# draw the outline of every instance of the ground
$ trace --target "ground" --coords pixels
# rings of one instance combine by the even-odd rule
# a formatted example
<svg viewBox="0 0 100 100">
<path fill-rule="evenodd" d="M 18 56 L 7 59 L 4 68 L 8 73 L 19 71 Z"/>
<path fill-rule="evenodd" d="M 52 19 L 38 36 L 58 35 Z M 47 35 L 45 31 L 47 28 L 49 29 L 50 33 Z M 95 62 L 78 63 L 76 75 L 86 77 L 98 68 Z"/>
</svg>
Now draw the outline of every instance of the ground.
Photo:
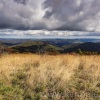
<svg viewBox="0 0 100 100">
<path fill-rule="evenodd" d="M 100 56 L 96 55 L 85 56 L 77 55 L 45 55 L 25 54 L 5 54 L 0 56 L 0 100 L 100 100 Z"/>
</svg>

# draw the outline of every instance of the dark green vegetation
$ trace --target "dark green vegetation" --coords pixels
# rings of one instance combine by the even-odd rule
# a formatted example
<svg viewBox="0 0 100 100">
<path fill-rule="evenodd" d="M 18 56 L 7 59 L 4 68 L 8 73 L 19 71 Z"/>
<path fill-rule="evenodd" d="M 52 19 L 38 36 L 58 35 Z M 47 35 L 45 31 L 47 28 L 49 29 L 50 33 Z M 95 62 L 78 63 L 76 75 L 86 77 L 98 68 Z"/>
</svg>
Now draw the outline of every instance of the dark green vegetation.
<svg viewBox="0 0 100 100">
<path fill-rule="evenodd" d="M 74 39 L 72 40 L 68 39 L 70 40 L 62 39 L 52 39 L 50 40 L 17 40 L 19 41 L 11 40 L 13 41 L 3 40 L 5 41 L 1 40 L 4 42 L 0 42 L 0 53 L 4 52 L 11 53 L 31 53 L 46 54 L 63 54 L 65 53 L 76 54 L 78 53 L 79 55 L 81 50 L 81 54 L 91 55 L 92 54 L 100 54 L 100 42 L 95 41 L 91 40 L 92 41 L 94 42 L 85 42 L 85 40 L 80 40 Z M 87 41 L 89 41 L 88 39 Z"/>
<path fill-rule="evenodd" d="M 26 42 L 16 45 L 10 47 L 10 49 L 13 49 L 15 51 L 13 52 L 24 53 L 37 53 L 41 54 L 48 53 L 52 53 L 50 52 L 57 54 L 55 53 L 60 53 L 62 49 L 62 48 L 55 46 L 51 44 L 45 43 L 47 42 L 39 41 L 33 41 L 35 42 L 31 41 L 27 41 L 29 42 Z"/>
</svg>

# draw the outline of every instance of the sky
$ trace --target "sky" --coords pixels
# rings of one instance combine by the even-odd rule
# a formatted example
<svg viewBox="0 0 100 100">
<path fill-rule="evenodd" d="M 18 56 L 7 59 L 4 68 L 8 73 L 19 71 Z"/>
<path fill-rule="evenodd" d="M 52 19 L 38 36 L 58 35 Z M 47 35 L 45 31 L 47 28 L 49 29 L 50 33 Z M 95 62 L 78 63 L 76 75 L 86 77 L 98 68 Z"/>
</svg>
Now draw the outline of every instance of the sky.
<svg viewBox="0 0 100 100">
<path fill-rule="evenodd" d="M 47 37 L 52 37 L 50 38 L 57 37 L 67 38 L 70 37 L 86 37 L 84 38 L 91 37 L 95 37 L 99 38 L 100 36 L 100 0 L 0 0 L 0 38 L 17 37 L 26 37 L 33 38 L 38 37 L 36 38 Z"/>
</svg>

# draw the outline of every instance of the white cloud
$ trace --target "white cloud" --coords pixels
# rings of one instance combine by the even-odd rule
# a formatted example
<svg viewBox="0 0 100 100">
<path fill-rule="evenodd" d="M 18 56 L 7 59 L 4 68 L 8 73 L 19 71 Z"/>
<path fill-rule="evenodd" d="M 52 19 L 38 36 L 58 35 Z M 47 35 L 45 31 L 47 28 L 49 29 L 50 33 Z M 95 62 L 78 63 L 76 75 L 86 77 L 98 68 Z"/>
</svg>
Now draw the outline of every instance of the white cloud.
<svg viewBox="0 0 100 100">
<path fill-rule="evenodd" d="M 0 0 L 0 29 L 12 29 L 12 31 L 7 30 L 7 32 L 1 32 L 4 34 L 26 35 L 34 35 L 39 36 L 40 33 L 40 35 L 51 36 L 75 36 L 79 35 L 83 36 L 88 35 L 99 35 L 100 33 L 98 32 L 81 32 L 82 31 L 100 31 L 100 0 Z M 27 30 L 25 31 L 17 31 L 19 30 Z M 47 30 L 52 30 L 54 31 L 45 31 Z M 63 30 L 70 30 L 68 31 L 62 31 Z M 35 30 L 37 31 L 32 31 L 32 29 Z M 13 30 L 14 29 L 19 29 L 17 30 Z M 56 30 L 60 30 L 61 31 L 58 31 Z M 79 32 L 75 32 L 78 31 L 80 31 Z"/>
<path fill-rule="evenodd" d="M 75 31 L 59 31 L 55 30 L 55 31 L 41 30 L 29 30 L 25 31 L 19 30 L 5 29 L 7 30 L 3 29 L 4 30 L 0 30 L 0 35 L 1 37 L 3 33 L 3 36 L 10 36 L 8 37 L 13 36 L 20 37 L 24 38 L 22 37 L 31 38 L 64 38 L 79 37 L 86 37 L 84 38 L 88 37 L 92 37 L 90 36 L 94 37 L 95 37 L 95 36 L 99 38 L 100 34 L 100 33 L 93 32 L 89 32 Z"/>
</svg>

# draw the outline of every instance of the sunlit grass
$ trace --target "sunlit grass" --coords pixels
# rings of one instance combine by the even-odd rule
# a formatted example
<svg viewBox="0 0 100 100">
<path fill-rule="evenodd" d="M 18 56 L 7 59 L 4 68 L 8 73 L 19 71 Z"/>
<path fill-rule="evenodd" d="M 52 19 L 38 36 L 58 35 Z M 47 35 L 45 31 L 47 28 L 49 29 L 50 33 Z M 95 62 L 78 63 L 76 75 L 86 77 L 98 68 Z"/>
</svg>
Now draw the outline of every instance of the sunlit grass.
<svg viewBox="0 0 100 100">
<path fill-rule="evenodd" d="M 96 97 L 99 95 L 100 95 L 100 56 L 86 56 L 62 55 L 58 55 L 52 56 L 48 55 L 44 55 L 24 54 L 12 54 L 10 55 L 5 55 L 1 56 L 0 61 L 0 79 L 3 85 L 3 89 L 0 88 L 1 98 L 6 98 L 6 95 L 8 95 L 6 100 L 43 100 L 49 100 L 47 99 L 54 100 L 88 100 L 88 98 L 87 96 L 82 96 L 82 95 L 78 97 L 78 95 L 70 95 L 66 96 L 67 92 L 68 94 L 73 93 L 83 93 L 84 91 L 84 94 L 89 95 L 89 98 L 92 98 L 92 100 L 99 100 L 100 98 Z M 15 91 L 20 92 L 17 95 Z M 94 96 L 94 94 L 97 94 L 97 96 Z M 12 94 L 9 94 L 9 90 L 11 93 Z M 45 94 L 44 96 L 41 94 Z M 56 96 L 52 95 L 56 94 Z M 50 93 L 53 94 L 51 95 L 50 95 Z"/>
</svg>

